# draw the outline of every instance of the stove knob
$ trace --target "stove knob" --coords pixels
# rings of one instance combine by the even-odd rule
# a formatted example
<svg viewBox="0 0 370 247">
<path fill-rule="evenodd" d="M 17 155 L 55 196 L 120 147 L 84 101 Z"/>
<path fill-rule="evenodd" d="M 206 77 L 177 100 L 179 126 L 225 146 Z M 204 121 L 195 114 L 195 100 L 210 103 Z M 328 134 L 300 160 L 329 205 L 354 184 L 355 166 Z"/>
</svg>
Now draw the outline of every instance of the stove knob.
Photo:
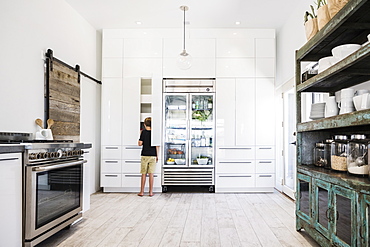
<svg viewBox="0 0 370 247">
<path fill-rule="evenodd" d="M 67 154 L 68 157 L 72 156 L 72 151 L 68 151 Z"/>
<path fill-rule="evenodd" d="M 56 155 L 54 155 L 58 158 L 60 158 L 64 155 L 63 154 L 62 150 L 58 149 L 60 150 L 57 150 Z"/>
<path fill-rule="evenodd" d="M 49 154 L 50 158 L 54 158 L 56 156 L 56 152 L 50 152 L 50 156 Z"/>
<path fill-rule="evenodd" d="M 84 150 L 80 150 L 80 154 L 83 155 L 84 154 Z"/>
<path fill-rule="evenodd" d="M 36 153 L 30 153 L 29 156 L 30 161 L 31 160 L 36 159 Z"/>
</svg>

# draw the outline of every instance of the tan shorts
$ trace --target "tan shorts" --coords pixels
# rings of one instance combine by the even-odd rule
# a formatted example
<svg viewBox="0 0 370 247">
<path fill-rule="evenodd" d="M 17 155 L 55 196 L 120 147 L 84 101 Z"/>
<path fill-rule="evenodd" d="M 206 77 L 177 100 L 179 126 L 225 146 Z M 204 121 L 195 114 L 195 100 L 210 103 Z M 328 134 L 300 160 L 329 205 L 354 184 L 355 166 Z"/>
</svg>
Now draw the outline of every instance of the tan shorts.
<svg viewBox="0 0 370 247">
<path fill-rule="evenodd" d="M 156 165 L 156 157 L 154 156 L 141 156 L 141 174 L 143 174 L 154 173 Z"/>
</svg>

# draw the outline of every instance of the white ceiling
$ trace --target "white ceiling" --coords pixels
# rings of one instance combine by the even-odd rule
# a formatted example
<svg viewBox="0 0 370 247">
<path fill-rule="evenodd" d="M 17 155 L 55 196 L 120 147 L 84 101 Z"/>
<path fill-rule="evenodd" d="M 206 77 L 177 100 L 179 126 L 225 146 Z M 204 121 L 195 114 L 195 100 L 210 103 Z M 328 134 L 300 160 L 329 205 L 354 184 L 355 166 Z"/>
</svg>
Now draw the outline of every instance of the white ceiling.
<svg viewBox="0 0 370 247">
<path fill-rule="evenodd" d="M 179 7 L 184 4 L 190 8 L 186 13 L 186 21 L 190 22 L 189 28 L 270 28 L 279 29 L 298 5 L 303 3 L 299 0 L 217 0 L 66 0 L 73 8 L 93 26 L 97 29 L 116 28 L 181 28 L 183 24 L 183 13 Z M 137 21 L 142 21 L 141 25 L 136 24 Z M 240 25 L 235 24 L 236 21 L 241 21 Z"/>
</svg>

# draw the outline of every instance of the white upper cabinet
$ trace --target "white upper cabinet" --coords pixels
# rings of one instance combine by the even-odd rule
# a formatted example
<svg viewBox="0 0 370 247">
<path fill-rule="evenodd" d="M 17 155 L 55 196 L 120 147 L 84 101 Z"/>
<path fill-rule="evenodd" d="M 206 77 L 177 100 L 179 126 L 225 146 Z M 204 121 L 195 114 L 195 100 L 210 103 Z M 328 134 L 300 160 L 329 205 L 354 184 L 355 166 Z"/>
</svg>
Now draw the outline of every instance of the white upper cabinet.
<svg viewBox="0 0 370 247">
<path fill-rule="evenodd" d="M 215 39 L 186 39 L 186 49 L 188 53 L 192 56 L 192 65 L 189 69 L 185 70 L 180 69 L 177 64 L 177 59 L 179 55 L 183 49 L 183 44 L 181 39 L 164 39 L 163 60 L 163 78 L 214 78 L 216 74 L 215 67 Z"/>
<path fill-rule="evenodd" d="M 235 122 L 236 118 L 235 103 L 235 79 L 217 79 L 216 82 L 216 113 L 216 143 L 217 147 L 235 146 Z"/>
<path fill-rule="evenodd" d="M 160 58 L 126 58 L 124 59 L 123 70 L 123 75 L 126 77 L 151 77 L 155 74 L 162 74 L 162 59 Z"/>
<path fill-rule="evenodd" d="M 122 132 L 122 145 L 137 145 L 140 133 L 140 93 L 141 79 L 138 77 L 124 77 L 123 80 L 123 89 L 122 87 L 123 92 L 122 99 L 123 99 L 122 106 L 123 104 L 122 111 L 122 120 L 121 124 Z"/>
<path fill-rule="evenodd" d="M 256 145 L 275 145 L 275 122 L 274 91 L 274 78 L 257 78 L 256 81 Z"/>
<path fill-rule="evenodd" d="M 254 77 L 255 75 L 255 59 L 253 58 L 218 58 L 216 61 L 216 77 Z"/>
<path fill-rule="evenodd" d="M 256 55 L 256 57 L 260 58 L 263 57 L 276 57 L 276 53 L 275 49 L 276 45 L 275 44 L 275 39 L 255 39 Z"/>
<path fill-rule="evenodd" d="M 255 105 L 256 95 L 255 81 L 254 77 L 249 79 L 236 79 L 236 97 L 235 95 L 236 103 L 235 107 L 236 111 L 236 116 L 235 120 L 236 128 L 236 145 L 239 146 L 251 145 L 255 145 L 255 131 L 256 123 L 255 119 L 256 109 L 256 103 Z"/>
<path fill-rule="evenodd" d="M 124 44 L 124 51 L 123 53 L 125 58 L 162 58 L 162 39 L 146 39 L 140 38 L 142 39 L 125 39 Z"/>
<path fill-rule="evenodd" d="M 275 58 L 256 58 L 256 77 L 275 77 Z"/>
<path fill-rule="evenodd" d="M 227 57 L 225 58 L 234 57 L 255 57 L 254 41 L 253 37 L 249 39 L 217 39 L 216 44 L 216 57 L 218 58 Z"/>
<path fill-rule="evenodd" d="M 122 77 L 123 69 L 123 63 L 121 58 L 103 58 L 102 61 L 102 76 L 105 77 L 118 77 L 116 78 Z"/>
<path fill-rule="evenodd" d="M 122 58 L 123 56 L 123 39 L 103 39 L 102 48 L 102 54 L 103 58 Z"/>
<path fill-rule="evenodd" d="M 101 111 L 102 119 L 102 130 L 101 132 L 102 134 L 101 139 L 102 145 L 121 145 L 121 141 L 122 129 L 121 125 L 122 121 L 122 78 L 103 78 L 102 97 L 102 107 Z"/>
</svg>

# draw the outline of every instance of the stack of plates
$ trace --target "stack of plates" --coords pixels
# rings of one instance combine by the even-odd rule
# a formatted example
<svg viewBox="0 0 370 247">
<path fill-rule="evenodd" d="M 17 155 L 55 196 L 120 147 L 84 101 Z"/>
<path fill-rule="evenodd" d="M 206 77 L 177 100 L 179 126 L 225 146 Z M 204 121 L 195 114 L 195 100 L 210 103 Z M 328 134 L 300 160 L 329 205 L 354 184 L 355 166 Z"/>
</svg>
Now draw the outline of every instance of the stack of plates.
<svg viewBox="0 0 370 247">
<path fill-rule="evenodd" d="M 325 103 L 316 103 L 311 105 L 310 119 L 315 120 L 320 119 L 325 117 Z"/>
</svg>

